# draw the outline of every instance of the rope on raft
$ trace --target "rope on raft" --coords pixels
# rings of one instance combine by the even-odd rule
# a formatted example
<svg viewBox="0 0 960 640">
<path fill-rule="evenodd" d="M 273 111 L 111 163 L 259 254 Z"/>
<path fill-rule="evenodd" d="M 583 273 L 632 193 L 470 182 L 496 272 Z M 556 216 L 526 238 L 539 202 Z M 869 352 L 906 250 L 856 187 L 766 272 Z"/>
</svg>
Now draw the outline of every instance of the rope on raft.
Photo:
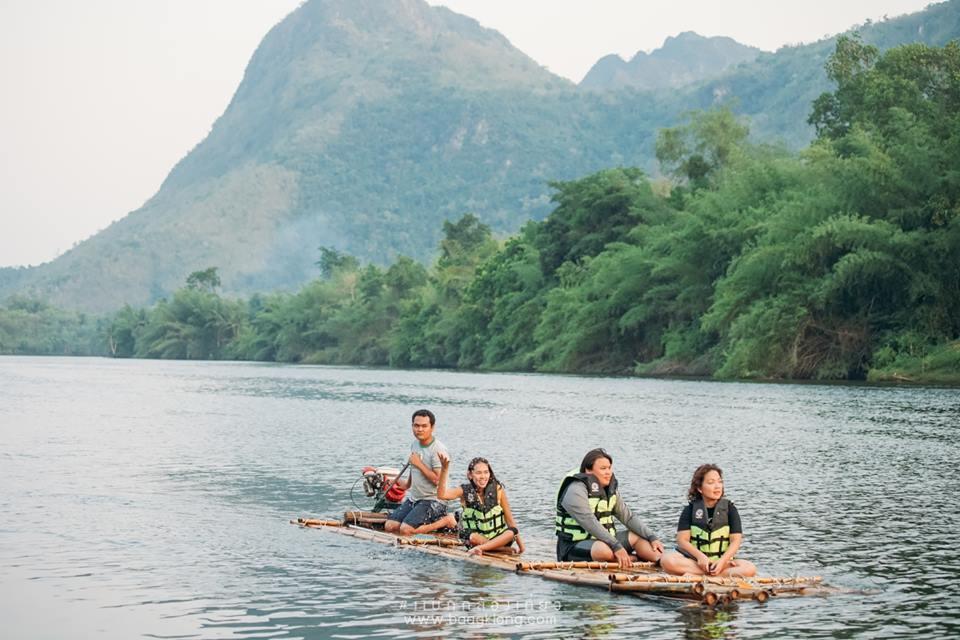
<svg viewBox="0 0 960 640">
<path fill-rule="evenodd" d="M 569 561 L 567 562 L 525 562 L 517 563 L 516 567 L 517 571 L 542 570 L 587 569 L 598 570 L 614 570 L 620 568 L 619 564 L 615 562 L 583 561 Z M 651 569 L 655 567 L 654 563 L 648 562 L 633 562 L 632 567 L 636 569 Z"/>
</svg>

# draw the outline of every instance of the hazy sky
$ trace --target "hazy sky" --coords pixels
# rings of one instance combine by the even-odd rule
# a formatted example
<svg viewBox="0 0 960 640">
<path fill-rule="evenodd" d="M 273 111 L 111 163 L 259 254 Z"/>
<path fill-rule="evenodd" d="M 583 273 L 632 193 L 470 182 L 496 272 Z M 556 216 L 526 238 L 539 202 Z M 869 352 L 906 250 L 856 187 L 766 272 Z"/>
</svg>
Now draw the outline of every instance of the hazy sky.
<svg viewBox="0 0 960 640">
<path fill-rule="evenodd" d="M 173 165 L 204 137 L 228 103 L 257 44 L 272 26 L 300 4 L 301 0 L 0 0 L 0 141 L 0 266 L 46 262 L 144 203 L 155 192 Z M 808 0 L 800 2 L 697 0 L 428 0 L 470 16 L 504 34 L 519 49 L 554 72 L 578 82 L 596 60 L 611 52 L 625 57 L 659 47 L 666 37 L 689 29 L 704 35 L 726 35 L 766 50 L 822 38 L 867 20 L 921 10 L 930 0 Z"/>
</svg>

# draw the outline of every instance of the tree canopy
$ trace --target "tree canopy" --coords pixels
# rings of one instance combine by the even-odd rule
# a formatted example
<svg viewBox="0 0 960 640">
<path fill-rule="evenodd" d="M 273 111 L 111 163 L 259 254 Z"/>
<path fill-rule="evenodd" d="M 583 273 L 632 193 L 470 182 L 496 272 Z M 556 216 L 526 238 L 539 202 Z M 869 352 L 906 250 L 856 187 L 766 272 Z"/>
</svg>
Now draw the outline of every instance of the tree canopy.
<svg viewBox="0 0 960 640">
<path fill-rule="evenodd" d="M 125 308 L 97 329 L 112 356 L 226 358 L 345 364 L 582 372 L 683 374 L 741 378 L 850 379 L 926 376 L 929 362 L 951 380 L 960 380 L 960 83 L 960 47 L 955 42 L 939 49 L 914 44 L 882 53 L 853 38 L 841 38 L 826 67 L 837 88 L 816 100 L 809 117 L 819 136 L 802 154 L 751 142 L 745 124 L 725 108 L 690 114 L 685 124 L 659 133 L 657 152 L 670 183 L 652 182 L 640 168 L 615 167 L 552 184 L 554 209 L 544 221 L 527 223 L 517 235 L 501 240 L 472 213 L 443 223 L 438 257 L 429 268 L 406 256 L 383 268 L 328 248 L 320 249 L 319 277 L 295 292 L 257 295 L 245 301 L 220 297 L 216 267 L 193 273 L 173 296 L 148 309 Z M 35 318 L 55 319 L 56 311 L 33 299 L 13 299 L 0 312 L 0 350 L 17 351 L 10 327 L 23 336 Z M 32 341 L 38 353 L 63 350 L 65 329 L 46 326 L 61 342 Z"/>
</svg>

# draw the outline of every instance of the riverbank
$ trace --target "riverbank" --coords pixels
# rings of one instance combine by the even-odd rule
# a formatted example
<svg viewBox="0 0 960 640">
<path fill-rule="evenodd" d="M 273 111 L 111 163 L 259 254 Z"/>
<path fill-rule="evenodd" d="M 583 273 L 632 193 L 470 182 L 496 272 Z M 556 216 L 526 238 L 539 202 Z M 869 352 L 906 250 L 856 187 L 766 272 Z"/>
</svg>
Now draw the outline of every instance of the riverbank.
<svg viewBox="0 0 960 640">
<path fill-rule="evenodd" d="M 871 369 L 868 375 L 868 382 L 891 382 L 917 384 L 960 385 L 960 340 L 931 348 L 928 352 L 918 356 L 901 355 L 888 365 Z"/>
</svg>

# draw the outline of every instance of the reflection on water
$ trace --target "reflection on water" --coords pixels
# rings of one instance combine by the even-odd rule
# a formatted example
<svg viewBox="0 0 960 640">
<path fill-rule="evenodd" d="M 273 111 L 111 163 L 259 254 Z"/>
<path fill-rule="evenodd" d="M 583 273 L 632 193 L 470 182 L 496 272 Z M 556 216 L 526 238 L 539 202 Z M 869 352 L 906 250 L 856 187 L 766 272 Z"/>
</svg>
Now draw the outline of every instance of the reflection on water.
<svg viewBox="0 0 960 640">
<path fill-rule="evenodd" d="M 683 637 L 692 640 L 715 640 L 728 638 L 732 639 L 738 636 L 735 623 L 738 611 L 740 605 L 734 604 L 721 609 L 712 609 L 694 605 L 678 608 L 678 617 L 682 624 L 684 632 Z"/>
<path fill-rule="evenodd" d="M 5 637 L 327 638 L 332 637 L 576 637 L 745 638 L 956 635 L 960 630 L 960 605 L 948 596 L 960 575 L 960 563 L 949 535 L 935 535 L 954 482 L 960 397 L 956 390 L 665 381 L 555 376 L 414 372 L 231 363 L 126 362 L 91 359 L 0 358 L 0 607 Z M 724 467 L 727 489 L 745 521 L 745 554 L 766 573 L 820 575 L 846 592 L 823 598 L 776 599 L 764 605 L 748 602 L 723 611 L 554 583 L 290 526 L 286 521 L 298 515 L 334 516 L 350 507 L 350 487 L 366 464 L 401 466 L 409 441 L 409 414 L 424 405 L 438 414 L 437 434 L 454 456 L 453 479 L 461 481 L 466 460 L 478 454 L 489 458 L 505 485 L 532 555 L 551 557 L 553 505 L 557 481 L 590 448 L 601 445 L 613 454 L 624 498 L 670 543 L 693 467 L 710 460 Z"/>
</svg>

